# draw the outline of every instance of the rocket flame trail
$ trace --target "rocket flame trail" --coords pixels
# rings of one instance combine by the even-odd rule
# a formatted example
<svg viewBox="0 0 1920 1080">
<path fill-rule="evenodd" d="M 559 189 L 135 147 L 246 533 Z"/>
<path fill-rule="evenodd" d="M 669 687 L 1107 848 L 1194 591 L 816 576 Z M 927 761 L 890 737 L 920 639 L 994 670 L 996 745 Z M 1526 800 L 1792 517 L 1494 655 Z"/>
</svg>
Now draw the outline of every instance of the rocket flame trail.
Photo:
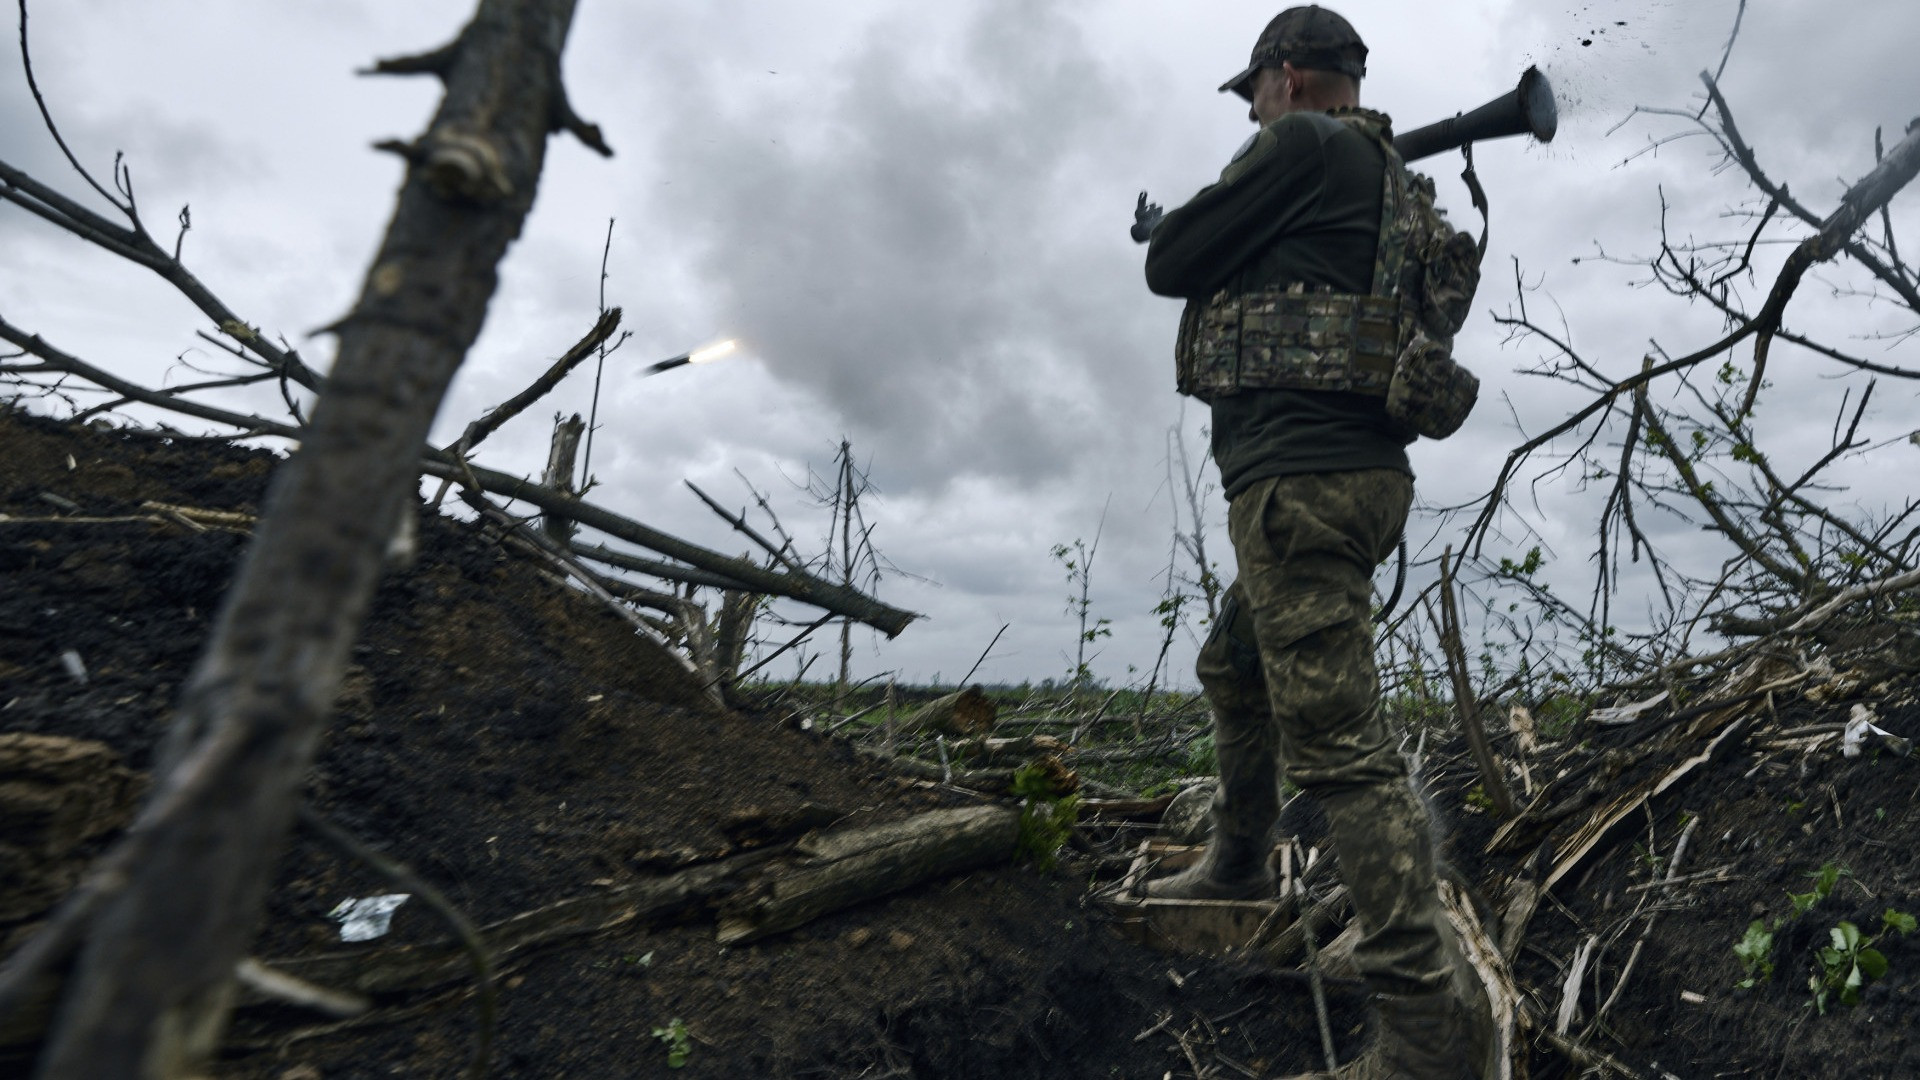
<svg viewBox="0 0 1920 1080">
<path fill-rule="evenodd" d="M 689 362 L 693 364 L 707 363 L 720 358 L 734 351 L 736 343 L 730 339 L 693 352 L 689 355 Z"/>
<path fill-rule="evenodd" d="M 690 364 L 703 364 L 722 358 L 735 350 L 736 344 L 734 340 L 730 339 L 689 353 L 685 353 L 650 365 L 642 375 L 650 376 Z"/>
</svg>

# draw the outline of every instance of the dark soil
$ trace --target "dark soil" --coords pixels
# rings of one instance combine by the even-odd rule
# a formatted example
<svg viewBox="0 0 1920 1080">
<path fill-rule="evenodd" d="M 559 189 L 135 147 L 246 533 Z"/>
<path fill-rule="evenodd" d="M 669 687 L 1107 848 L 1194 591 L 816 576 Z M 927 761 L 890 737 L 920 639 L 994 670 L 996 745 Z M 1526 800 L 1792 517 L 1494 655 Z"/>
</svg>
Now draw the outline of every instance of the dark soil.
<svg viewBox="0 0 1920 1080">
<path fill-rule="evenodd" d="M 1920 916 L 1920 869 L 1913 838 L 1920 835 L 1920 757 L 1902 759 L 1881 748 L 1849 760 L 1831 743 L 1811 754 L 1740 747 L 1649 804 L 1627 835 L 1559 884 L 1535 916 L 1513 969 L 1521 985 L 1536 988 L 1549 1016 L 1557 1009 L 1570 958 L 1590 934 L 1603 943 L 1583 983 L 1578 1035 L 1614 988 L 1650 916 L 1658 915 L 1624 990 L 1593 1037 L 1593 1043 L 1653 1076 L 1886 1079 L 1920 1077 L 1920 1035 L 1912 1019 L 1920 1002 L 1920 935 L 1884 934 L 1876 946 L 1890 962 L 1886 977 L 1867 986 L 1857 1008 L 1832 1003 L 1819 1015 L 1807 984 L 1830 929 L 1845 919 L 1869 935 L 1880 933 L 1888 909 Z M 1493 881 L 1518 869 L 1520 860 L 1481 854 L 1496 825 L 1486 813 L 1457 809 L 1450 816 L 1453 861 L 1491 893 Z M 1920 735 L 1919 681 L 1909 671 L 1872 700 L 1882 727 L 1905 737 Z M 1732 948 L 1756 918 L 1776 926 L 1773 976 L 1750 990 L 1736 987 L 1748 975 Z M 1773 718 L 1756 702 L 1768 732 L 1844 721 L 1856 699 L 1784 704 Z M 1677 885 L 1663 901 L 1645 885 L 1662 876 L 1688 818 L 1700 817 L 1676 875 L 1724 873 L 1724 879 Z M 1830 898 L 1797 919 L 1787 894 L 1812 890 L 1811 875 L 1830 863 L 1846 871 Z M 1631 751 L 1644 736 L 1631 728 L 1575 732 L 1590 751 Z M 1435 803 L 1460 808 L 1474 775 L 1470 764 L 1454 764 L 1437 786 Z M 1609 784 L 1608 797 L 1678 760 L 1656 755 Z M 1562 1061 L 1536 1053 L 1534 1080 L 1578 1076 Z M 1533 766 L 1544 782 L 1549 750 Z"/>
<path fill-rule="evenodd" d="M 892 818 L 959 799 L 880 774 L 838 742 L 709 705 L 674 661 L 603 609 L 457 520 L 426 516 L 417 564 L 386 576 L 307 790 L 318 812 L 419 871 L 480 923 L 662 873 L 663 866 L 731 851 L 724 823 L 735 815 L 825 806 L 851 817 Z M 1214 1075 L 1283 1075 L 1317 1063 L 1310 996 L 1296 975 L 1146 951 L 1115 937 L 1089 903 L 1085 866 L 1055 871 L 1012 867 L 924 885 L 751 946 L 719 948 L 710 920 L 559 945 L 505 971 L 494 1076 L 592 1078 L 668 1074 L 668 1045 L 653 1033 L 681 1019 L 691 1042 L 682 1076 L 1147 1078 L 1193 1073 L 1183 1042 Z M 1889 971 L 1853 1006 L 1814 1011 L 1806 983 L 1829 928 L 1845 919 L 1874 935 L 1887 908 L 1920 915 L 1920 759 L 1741 747 L 1652 804 L 1634 831 L 1560 884 L 1534 917 L 1515 972 L 1552 1013 L 1569 958 L 1590 933 L 1601 937 L 1575 1034 L 1612 990 L 1650 915 L 1659 913 L 1625 990 L 1590 1040 L 1652 1077 L 1883 1078 L 1920 1076 L 1920 937 L 1883 936 Z M 147 502 L 252 513 L 277 458 L 224 443 L 63 426 L 0 408 L 0 732 L 97 739 L 144 772 L 247 537 L 180 526 Z M 332 1028 L 291 1009 L 243 1009 L 219 1076 L 288 1079 L 460 1075 L 472 1049 L 474 1000 L 466 989 L 383 1000 L 369 1018 Z M 269 959 L 341 950 L 328 910 L 343 899 L 397 890 L 301 828 L 289 840 L 254 952 Z M 1431 797 L 1447 830 L 1450 861 L 1494 900 L 1522 859 L 1481 854 L 1496 822 L 1465 804 L 1473 771 L 1458 745 L 1430 753 Z M 1778 923 L 1774 977 L 1747 991 L 1732 947 L 1754 918 Z M 1637 891 L 1671 854 L 1686 814 L 1700 817 L 1680 874 L 1725 868 L 1725 879 Z M 1920 737 L 1911 672 L 1871 695 L 1883 728 Z M 1768 730 L 1842 721 L 1854 700 L 1781 701 Z M 1786 897 L 1827 862 L 1848 870 L 1831 897 L 1797 920 Z M 1334 984 L 1335 1031 L 1348 1051 L 1362 1039 L 1363 1000 L 1354 984 Z M 388 942 L 439 939 L 445 930 L 419 902 L 401 907 Z M 1646 735 L 1631 728 L 1575 732 L 1591 749 L 1634 752 Z M 111 839 L 89 832 L 50 879 L 64 880 Z M 1579 1075 L 1552 1053 L 1534 1053 L 1535 1080 Z M 30 934 L 38 915 L 0 923 L 0 949 Z M 1616 791 L 1669 763 L 1656 758 L 1629 768 Z M 1555 767 L 1551 749 L 1533 759 L 1541 783 Z M 0 1073 L 25 1073 L 17 1052 Z"/>
<path fill-rule="evenodd" d="M 468 523 L 426 515 L 417 563 L 384 579 L 306 793 L 314 809 L 420 873 L 481 924 L 658 873 L 662 865 L 730 850 L 720 825 L 734 814 L 822 805 L 852 817 L 895 817 L 955 800 L 877 773 L 837 742 L 710 706 L 674 661 L 597 604 L 508 554 Z M 1159 954 L 1119 940 L 1086 902 L 1085 875 L 1011 867 L 922 886 L 748 947 L 719 948 L 710 921 L 559 946 L 505 971 L 493 1074 L 502 1077 L 627 1077 L 668 1073 L 668 1045 L 653 1032 L 682 1020 L 692 1047 L 680 1076 L 1146 1077 L 1189 1068 L 1180 1038 L 1264 1074 L 1305 1069 L 1317 1055 L 1310 999 L 1298 978 Z M 0 731 L 101 740 L 132 769 L 146 771 L 247 536 L 134 518 L 166 515 L 147 503 L 254 513 L 277 457 L 223 443 L 62 425 L 0 409 Z M 459 1075 L 470 1055 L 475 1024 L 470 992 L 385 1000 L 370 1018 L 332 1029 L 290 1009 L 243 1009 L 218 1075 L 285 1079 Z M 345 898 L 397 891 L 382 877 L 298 828 L 280 864 L 254 952 L 267 959 L 341 950 L 328 910 Z M 405 904 L 384 943 L 439 939 L 446 931 L 420 902 Z M 1337 1031 L 1350 1048 L 1361 1036 L 1362 998 L 1354 986 L 1333 987 Z M 18 944 L 39 916 L 0 924 L 0 943 Z M 81 862 L 108 842 L 101 838 L 71 855 Z M 85 682 L 73 677 L 63 653 L 85 665 Z M 27 1071 L 17 1051 L 0 1072 Z"/>
</svg>

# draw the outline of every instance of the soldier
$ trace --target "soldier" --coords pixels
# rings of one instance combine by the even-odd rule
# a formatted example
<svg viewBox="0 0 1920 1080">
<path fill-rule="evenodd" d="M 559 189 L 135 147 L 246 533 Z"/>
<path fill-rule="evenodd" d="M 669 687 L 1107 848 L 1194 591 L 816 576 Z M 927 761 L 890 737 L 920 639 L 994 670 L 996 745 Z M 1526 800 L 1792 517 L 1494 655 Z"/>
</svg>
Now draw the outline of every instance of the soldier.
<svg viewBox="0 0 1920 1080">
<path fill-rule="evenodd" d="M 1148 895 L 1178 898 L 1243 898 L 1272 893 L 1268 835 L 1278 813 L 1277 766 L 1326 810 L 1337 859 L 1364 934 L 1354 952 L 1382 1020 L 1370 1049 L 1336 1074 L 1348 1080 L 1479 1078 L 1489 1067 L 1491 1031 L 1484 991 L 1463 958 L 1438 902 L 1431 816 L 1413 789 L 1395 736 L 1379 712 L 1370 605 L 1372 574 L 1401 538 L 1413 492 L 1407 448 L 1417 433 L 1444 435 L 1463 420 L 1478 384 L 1450 361 L 1450 344 L 1477 282 L 1478 249 L 1433 210 L 1431 184 L 1409 172 L 1392 148 L 1389 117 L 1358 107 L 1367 49 L 1346 19 L 1316 5 L 1279 13 L 1260 35 L 1247 68 L 1222 87 L 1247 99 L 1259 129 L 1212 184 L 1153 226 L 1145 265 L 1151 291 L 1188 300 L 1177 347 L 1179 389 L 1211 404 L 1213 454 L 1221 473 L 1238 576 L 1196 666 L 1213 711 L 1221 780 L 1212 807 L 1212 838 L 1201 861 L 1185 872 L 1148 883 Z"/>
</svg>

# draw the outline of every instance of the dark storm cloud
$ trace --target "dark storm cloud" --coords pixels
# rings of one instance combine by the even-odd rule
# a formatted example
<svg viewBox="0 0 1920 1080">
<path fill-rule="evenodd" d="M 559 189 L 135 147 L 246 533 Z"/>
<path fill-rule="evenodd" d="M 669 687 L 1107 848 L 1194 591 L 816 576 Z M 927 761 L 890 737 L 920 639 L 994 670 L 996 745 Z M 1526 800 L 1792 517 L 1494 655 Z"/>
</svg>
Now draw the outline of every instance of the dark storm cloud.
<svg viewBox="0 0 1920 1080">
<path fill-rule="evenodd" d="M 1137 255 L 1122 240 L 1126 206 L 1105 207 L 1090 220 L 1088 186 L 1102 151 L 1112 149 L 1125 95 L 1059 5 L 985 5 L 946 49 L 929 49 L 902 25 L 884 26 L 861 41 L 792 128 L 766 123 L 767 108 L 745 107 L 719 119 L 691 118 L 675 125 L 664 140 L 665 155 L 680 167 L 662 202 L 698 249 L 693 268 L 714 290 L 716 306 L 780 379 L 807 388 L 880 445 L 873 448 L 894 473 L 969 471 L 1030 481 L 1063 467 L 1074 451 L 1129 414 L 1124 386 L 1142 371 L 1133 320 L 1148 302 L 1138 282 Z"/>
</svg>

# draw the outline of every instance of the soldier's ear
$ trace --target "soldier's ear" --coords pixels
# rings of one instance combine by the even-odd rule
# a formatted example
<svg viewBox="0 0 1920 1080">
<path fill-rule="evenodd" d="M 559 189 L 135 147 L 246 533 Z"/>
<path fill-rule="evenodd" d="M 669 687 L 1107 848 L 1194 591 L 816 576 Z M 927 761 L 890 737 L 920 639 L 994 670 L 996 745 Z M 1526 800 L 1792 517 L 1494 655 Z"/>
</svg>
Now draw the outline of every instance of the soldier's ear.
<svg viewBox="0 0 1920 1080">
<path fill-rule="evenodd" d="M 1281 66 L 1280 70 L 1285 81 L 1284 93 L 1286 99 L 1290 102 L 1304 91 L 1306 83 L 1306 77 L 1301 70 L 1295 67 L 1291 61 L 1285 61 Z"/>
</svg>

